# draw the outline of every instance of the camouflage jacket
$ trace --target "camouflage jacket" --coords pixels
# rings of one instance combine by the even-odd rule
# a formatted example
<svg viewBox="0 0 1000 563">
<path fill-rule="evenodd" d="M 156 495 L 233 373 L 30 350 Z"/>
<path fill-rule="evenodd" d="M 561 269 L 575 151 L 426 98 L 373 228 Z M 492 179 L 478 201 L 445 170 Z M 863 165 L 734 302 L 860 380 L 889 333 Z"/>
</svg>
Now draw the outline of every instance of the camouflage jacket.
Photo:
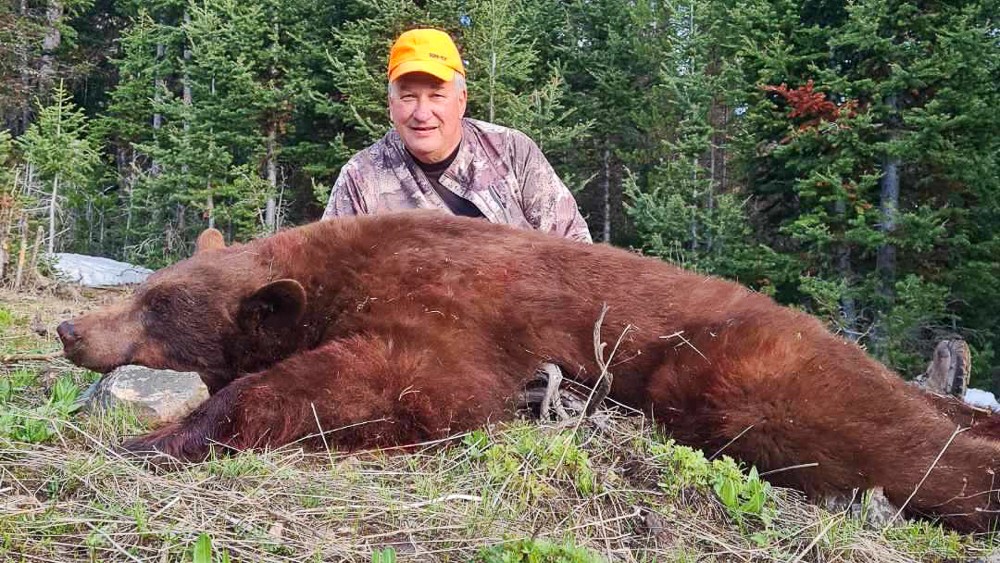
<svg viewBox="0 0 1000 563">
<path fill-rule="evenodd" d="M 591 242 L 589 230 L 570 191 L 566 188 L 534 142 L 519 131 L 472 119 L 463 119 L 463 137 L 454 161 L 438 180 L 442 186 L 475 205 L 489 221 L 548 232 L 578 241 Z M 404 146 L 397 132 L 391 129 L 382 139 L 357 154 L 343 167 L 331 193 L 323 218 L 423 208 L 449 210 Z"/>
</svg>

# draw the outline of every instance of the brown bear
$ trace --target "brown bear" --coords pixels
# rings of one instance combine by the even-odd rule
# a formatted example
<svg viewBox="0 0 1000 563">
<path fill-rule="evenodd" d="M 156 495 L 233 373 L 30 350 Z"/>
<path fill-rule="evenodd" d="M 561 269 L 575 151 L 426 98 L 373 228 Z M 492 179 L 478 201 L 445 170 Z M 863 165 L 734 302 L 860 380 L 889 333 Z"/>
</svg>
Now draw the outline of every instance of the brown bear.
<svg viewBox="0 0 1000 563">
<path fill-rule="evenodd" d="M 996 471 L 1000 466 L 1000 444 L 963 434 L 915 390 L 857 346 L 828 332 L 819 321 L 733 282 L 692 273 L 663 262 L 604 245 L 586 245 L 543 234 L 428 211 L 333 220 L 291 229 L 251 243 L 225 248 L 217 231 L 201 236 L 195 256 L 157 272 L 126 302 L 63 323 L 58 330 L 70 361 L 101 372 L 127 363 L 200 372 L 213 395 L 186 419 L 125 443 L 131 451 L 156 451 L 184 460 L 203 460 L 212 445 L 237 451 L 300 442 L 349 450 L 416 443 L 441 438 L 509 416 L 515 399 L 541 363 L 552 362 L 577 381 L 593 385 L 601 372 L 595 355 L 594 326 L 606 303 L 601 339 L 613 342 L 626 333 L 612 363 L 612 399 L 649 413 L 680 443 L 726 453 L 772 474 L 769 480 L 816 495 L 847 494 L 854 489 L 883 487 L 889 500 L 913 514 L 933 515 L 960 531 L 988 530 L 1000 514 Z"/>
</svg>

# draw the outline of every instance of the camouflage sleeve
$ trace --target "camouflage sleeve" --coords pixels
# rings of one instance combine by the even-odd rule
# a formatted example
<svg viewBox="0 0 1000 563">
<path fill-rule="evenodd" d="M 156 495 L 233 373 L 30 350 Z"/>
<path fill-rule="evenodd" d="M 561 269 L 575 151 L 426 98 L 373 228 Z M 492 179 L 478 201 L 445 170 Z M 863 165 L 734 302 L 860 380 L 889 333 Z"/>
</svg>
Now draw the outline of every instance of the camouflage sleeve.
<svg viewBox="0 0 1000 563">
<path fill-rule="evenodd" d="M 337 179 L 331 191 L 328 203 L 322 216 L 323 220 L 335 217 L 359 215 L 368 214 L 362 195 L 362 188 L 354 178 L 355 161 L 353 159 L 342 167 Z"/>
<path fill-rule="evenodd" d="M 512 145 L 515 170 L 522 193 L 522 206 L 526 217 L 535 229 L 559 235 L 569 239 L 587 243 L 593 242 L 589 229 L 579 210 L 573 195 L 561 180 L 534 141 L 522 133 L 515 133 Z"/>
</svg>

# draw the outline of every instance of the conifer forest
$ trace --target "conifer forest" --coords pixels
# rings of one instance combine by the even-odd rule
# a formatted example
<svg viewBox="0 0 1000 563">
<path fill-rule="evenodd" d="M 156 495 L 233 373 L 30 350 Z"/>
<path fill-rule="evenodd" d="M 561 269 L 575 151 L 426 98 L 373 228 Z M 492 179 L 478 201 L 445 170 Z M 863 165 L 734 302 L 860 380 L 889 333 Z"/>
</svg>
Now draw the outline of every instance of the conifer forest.
<svg viewBox="0 0 1000 563">
<path fill-rule="evenodd" d="M 401 31 L 422 25 L 445 29 L 457 40 L 468 71 L 469 116 L 519 129 L 532 136 L 575 195 L 595 239 L 738 281 L 824 319 L 828 325 L 907 377 L 921 373 L 938 340 L 959 336 L 973 349 L 972 385 L 1000 392 L 1000 97 L 1000 12 L 997 0 L 941 1 L 893 0 L 336 0 L 9 0 L 0 7 L 0 278 L 8 285 L 21 247 L 104 256 L 156 268 L 188 255 L 199 231 L 214 225 L 231 241 L 242 241 L 319 219 L 341 165 L 388 130 L 385 67 L 391 42 Z"/>
</svg>

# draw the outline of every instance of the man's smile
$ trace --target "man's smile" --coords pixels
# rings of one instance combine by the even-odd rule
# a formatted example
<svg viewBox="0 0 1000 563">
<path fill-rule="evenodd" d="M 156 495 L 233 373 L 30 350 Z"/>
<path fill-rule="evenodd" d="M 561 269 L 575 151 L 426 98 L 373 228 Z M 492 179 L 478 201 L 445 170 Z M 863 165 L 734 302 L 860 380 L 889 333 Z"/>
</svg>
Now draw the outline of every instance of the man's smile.
<svg viewBox="0 0 1000 563">
<path fill-rule="evenodd" d="M 428 135 L 438 130 L 438 126 L 410 126 L 409 128 L 415 133 L 420 136 Z"/>
</svg>

